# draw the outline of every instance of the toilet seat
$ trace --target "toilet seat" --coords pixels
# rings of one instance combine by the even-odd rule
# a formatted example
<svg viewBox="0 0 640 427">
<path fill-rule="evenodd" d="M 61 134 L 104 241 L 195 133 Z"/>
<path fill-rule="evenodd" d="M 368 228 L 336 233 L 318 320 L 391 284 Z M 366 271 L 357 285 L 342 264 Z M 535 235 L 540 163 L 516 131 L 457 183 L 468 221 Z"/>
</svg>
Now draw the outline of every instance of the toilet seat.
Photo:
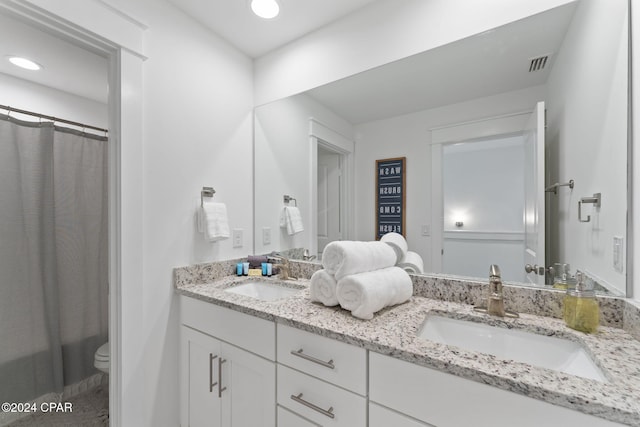
<svg viewBox="0 0 640 427">
<path fill-rule="evenodd" d="M 96 350 L 94 358 L 94 367 L 108 374 L 110 366 L 110 355 L 109 342 L 107 342 L 101 346 Z"/>
</svg>

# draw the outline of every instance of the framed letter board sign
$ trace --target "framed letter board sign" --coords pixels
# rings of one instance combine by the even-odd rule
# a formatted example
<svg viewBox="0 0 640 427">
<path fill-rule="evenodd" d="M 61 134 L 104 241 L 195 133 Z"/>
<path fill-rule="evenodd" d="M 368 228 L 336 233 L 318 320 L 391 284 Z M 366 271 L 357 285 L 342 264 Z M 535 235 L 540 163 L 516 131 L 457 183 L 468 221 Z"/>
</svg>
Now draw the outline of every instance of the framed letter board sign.
<svg viewBox="0 0 640 427">
<path fill-rule="evenodd" d="M 385 234 L 389 232 L 395 232 L 405 236 L 405 223 L 406 157 L 376 160 L 376 240 L 378 240 Z"/>
</svg>

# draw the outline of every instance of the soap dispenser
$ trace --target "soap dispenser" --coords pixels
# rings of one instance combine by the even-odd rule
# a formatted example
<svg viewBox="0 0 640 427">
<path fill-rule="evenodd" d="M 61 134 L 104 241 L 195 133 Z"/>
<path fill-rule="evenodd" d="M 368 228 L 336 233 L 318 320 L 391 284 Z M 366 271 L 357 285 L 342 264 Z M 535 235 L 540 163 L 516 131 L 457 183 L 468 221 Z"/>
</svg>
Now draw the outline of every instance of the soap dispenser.
<svg viewBox="0 0 640 427">
<path fill-rule="evenodd" d="M 575 289 L 568 289 L 564 301 L 564 311 L 563 318 L 568 327 L 580 331 L 588 333 L 592 333 L 596 331 L 599 324 L 599 308 L 598 303 L 595 297 L 595 291 L 587 288 L 584 282 L 584 275 L 579 272 L 575 274 L 576 282 Z"/>
</svg>

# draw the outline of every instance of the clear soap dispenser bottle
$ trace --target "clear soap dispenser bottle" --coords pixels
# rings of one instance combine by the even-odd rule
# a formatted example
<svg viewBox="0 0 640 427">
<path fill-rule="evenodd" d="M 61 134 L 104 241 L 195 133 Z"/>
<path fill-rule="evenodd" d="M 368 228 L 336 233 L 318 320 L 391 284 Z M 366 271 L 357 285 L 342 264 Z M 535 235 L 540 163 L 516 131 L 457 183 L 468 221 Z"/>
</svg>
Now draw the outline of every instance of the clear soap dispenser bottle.
<svg viewBox="0 0 640 427">
<path fill-rule="evenodd" d="M 578 272 L 575 276 L 577 282 L 574 289 L 568 289 L 564 301 L 564 320 L 568 327 L 580 331 L 588 333 L 595 333 L 599 324 L 599 308 L 598 303 L 595 297 L 595 291 L 586 287 L 582 273 Z"/>
</svg>

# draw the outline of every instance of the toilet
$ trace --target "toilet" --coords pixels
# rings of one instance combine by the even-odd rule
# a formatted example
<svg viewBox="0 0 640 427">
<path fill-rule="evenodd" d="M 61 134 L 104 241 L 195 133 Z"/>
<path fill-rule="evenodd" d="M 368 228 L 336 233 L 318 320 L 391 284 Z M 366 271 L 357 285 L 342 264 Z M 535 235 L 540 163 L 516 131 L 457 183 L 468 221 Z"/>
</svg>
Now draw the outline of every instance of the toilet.
<svg viewBox="0 0 640 427">
<path fill-rule="evenodd" d="M 99 347 L 95 353 L 94 360 L 94 367 L 103 372 L 109 375 L 110 361 L 110 353 L 109 342 L 106 343 Z"/>
</svg>

